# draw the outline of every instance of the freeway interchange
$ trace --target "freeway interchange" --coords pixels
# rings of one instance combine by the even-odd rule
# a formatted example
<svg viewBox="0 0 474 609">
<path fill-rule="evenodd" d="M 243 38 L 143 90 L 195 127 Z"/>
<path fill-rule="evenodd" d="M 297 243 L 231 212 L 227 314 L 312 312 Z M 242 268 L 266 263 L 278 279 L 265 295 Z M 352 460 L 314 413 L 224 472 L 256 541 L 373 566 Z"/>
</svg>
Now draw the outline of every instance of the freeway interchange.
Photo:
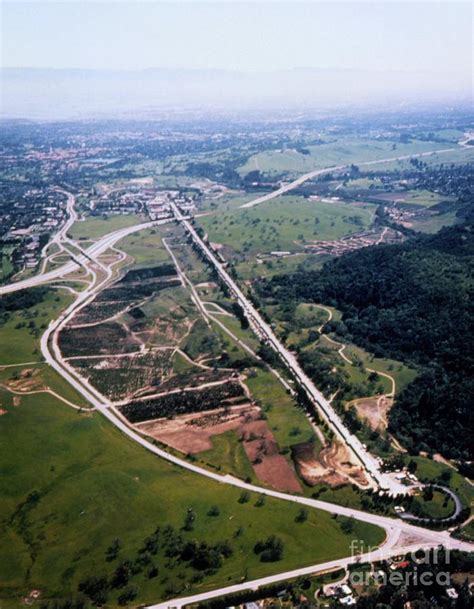
<svg viewBox="0 0 474 609">
<path fill-rule="evenodd" d="M 110 406 L 110 401 L 102 395 L 74 370 L 63 358 L 58 345 L 58 335 L 62 328 L 106 286 L 114 280 L 117 272 L 111 263 L 106 267 L 97 259 L 126 236 L 139 231 L 175 220 L 183 225 L 195 244 L 202 252 L 243 310 L 253 331 L 276 351 L 290 374 L 297 382 L 333 430 L 350 449 L 369 475 L 373 487 L 394 492 L 400 491 L 379 470 L 374 459 L 348 430 L 322 394 L 302 370 L 294 355 L 282 345 L 272 330 L 229 274 L 189 221 L 173 202 L 172 206 L 173 218 L 140 224 L 114 231 L 101 238 L 70 261 L 58 268 L 15 283 L 0 287 L 0 295 L 64 279 L 82 267 L 93 277 L 90 283 L 58 318 L 52 321 L 41 339 L 41 350 L 46 362 L 91 403 L 94 409 L 98 411 L 130 439 L 159 457 L 220 484 L 224 484 L 339 515 L 353 518 L 380 526 L 386 531 L 386 539 L 382 546 L 368 556 L 363 552 L 343 559 L 278 574 L 259 580 L 249 581 L 186 598 L 176 599 L 154 605 L 153 609 L 164 609 L 170 607 L 179 607 L 192 602 L 199 602 L 228 593 L 242 591 L 339 566 L 344 566 L 366 560 L 377 560 L 423 548 L 432 548 L 441 545 L 466 551 L 472 551 L 472 545 L 452 538 L 448 532 L 431 531 L 399 519 L 382 516 L 313 499 L 280 492 L 248 483 L 229 475 L 220 475 L 174 455 L 156 446 L 129 426 Z M 66 193 L 68 197 L 69 220 L 52 241 L 61 247 L 66 242 L 78 248 L 75 242 L 67 238 L 66 233 L 75 220 L 73 195 Z M 276 191 L 270 195 L 278 196 Z"/>
</svg>

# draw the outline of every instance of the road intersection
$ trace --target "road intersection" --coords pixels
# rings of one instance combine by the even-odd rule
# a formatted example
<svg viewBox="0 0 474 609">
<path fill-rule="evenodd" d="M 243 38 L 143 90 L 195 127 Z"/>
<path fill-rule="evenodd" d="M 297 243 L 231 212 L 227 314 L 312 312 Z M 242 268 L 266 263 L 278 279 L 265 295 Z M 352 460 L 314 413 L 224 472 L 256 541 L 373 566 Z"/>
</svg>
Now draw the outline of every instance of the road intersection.
<svg viewBox="0 0 474 609">
<path fill-rule="evenodd" d="M 121 416 L 112 408 L 110 402 L 75 371 L 62 356 L 57 342 L 60 330 L 107 285 L 114 279 L 113 263 L 103 264 L 97 258 L 126 236 L 153 226 L 170 222 L 166 220 L 148 222 L 114 231 L 100 239 L 79 254 L 76 258 L 58 268 L 12 284 L 0 287 L 0 295 L 62 279 L 84 266 L 91 274 L 92 280 L 85 290 L 77 294 L 75 301 L 56 319 L 52 321 L 41 339 L 41 350 L 46 362 L 77 390 L 98 411 L 130 439 L 157 456 L 196 474 L 203 476 L 216 482 L 338 515 L 353 518 L 383 527 L 387 537 L 379 549 L 371 553 L 370 560 L 377 560 L 419 549 L 441 546 L 472 552 L 472 544 L 452 538 L 448 532 L 431 531 L 399 519 L 386 517 L 309 498 L 280 492 L 248 483 L 229 475 L 220 475 L 174 455 L 156 446 L 129 426 Z M 373 458 L 362 446 L 359 440 L 350 434 L 325 398 L 301 369 L 294 355 L 282 346 L 269 326 L 233 280 L 208 246 L 201 238 L 187 219 L 173 203 L 172 208 L 176 220 L 182 224 L 195 243 L 205 255 L 241 306 L 255 332 L 278 352 L 282 360 L 331 426 L 356 455 L 377 488 L 390 488 L 390 484 L 379 470 Z M 189 597 L 172 600 L 152 605 L 152 609 L 164 609 L 202 601 L 229 593 L 243 591 L 332 568 L 370 559 L 367 555 L 362 554 L 286 572 Z M 250 207 L 289 191 L 314 176 L 338 169 L 334 167 L 302 176 L 279 191 L 275 191 L 248 203 L 243 207 Z M 61 247 L 65 242 L 78 246 L 67 237 L 67 232 L 76 219 L 73 194 L 65 193 L 68 197 L 69 219 L 52 241 Z M 434 154 L 430 152 L 396 158 L 396 160 Z M 367 165 L 395 160 L 395 159 L 361 163 Z M 100 273 L 96 272 L 98 266 L 102 267 Z"/>
</svg>

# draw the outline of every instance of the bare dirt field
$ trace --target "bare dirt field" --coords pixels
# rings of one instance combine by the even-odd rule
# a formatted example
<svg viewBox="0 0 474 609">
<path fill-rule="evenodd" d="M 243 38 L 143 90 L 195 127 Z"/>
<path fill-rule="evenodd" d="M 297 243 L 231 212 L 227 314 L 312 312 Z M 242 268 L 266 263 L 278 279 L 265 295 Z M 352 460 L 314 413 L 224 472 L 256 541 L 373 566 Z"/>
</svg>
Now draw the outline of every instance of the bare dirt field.
<svg viewBox="0 0 474 609">
<path fill-rule="evenodd" d="M 284 456 L 279 453 L 279 447 L 265 420 L 257 419 L 248 421 L 241 429 L 244 438 L 243 445 L 248 457 L 252 463 L 255 472 L 259 480 L 277 489 L 295 492 L 301 492 L 301 486 L 292 468 Z"/>
<path fill-rule="evenodd" d="M 212 436 L 232 430 L 238 430 L 248 419 L 259 415 L 259 408 L 247 404 L 226 409 L 216 409 L 197 414 L 192 413 L 169 419 L 163 418 L 136 424 L 139 430 L 168 445 L 184 453 L 195 454 L 212 449 Z"/>
<path fill-rule="evenodd" d="M 28 392 L 41 390 L 45 389 L 40 370 L 36 368 L 26 368 L 20 371 L 17 376 L 10 378 L 6 383 L 6 387 L 11 390 L 17 392 Z"/>
<path fill-rule="evenodd" d="M 218 409 L 198 414 L 194 413 L 184 415 L 171 419 L 157 419 L 136 424 L 138 430 L 184 453 L 198 454 L 212 448 L 212 437 L 233 430 L 242 438 L 242 444 L 245 451 L 259 480 L 279 490 L 299 492 L 301 487 L 296 475 L 288 461 L 279 452 L 279 448 L 265 420 L 261 420 L 261 408 L 249 404 L 223 409 Z"/>
<path fill-rule="evenodd" d="M 363 398 L 350 403 L 356 408 L 357 414 L 360 418 L 366 421 L 372 430 L 377 431 L 383 431 L 387 429 L 388 424 L 387 415 L 393 403 L 392 399 L 385 396 L 379 396 L 377 397 Z"/>
<path fill-rule="evenodd" d="M 362 468 L 352 462 L 346 447 L 339 443 L 334 442 L 322 449 L 316 457 L 312 443 L 304 443 L 296 445 L 292 447 L 292 457 L 294 461 L 296 469 L 302 479 L 311 486 L 323 483 L 333 488 L 352 482 L 364 487 L 368 485 L 368 482 Z"/>
</svg>

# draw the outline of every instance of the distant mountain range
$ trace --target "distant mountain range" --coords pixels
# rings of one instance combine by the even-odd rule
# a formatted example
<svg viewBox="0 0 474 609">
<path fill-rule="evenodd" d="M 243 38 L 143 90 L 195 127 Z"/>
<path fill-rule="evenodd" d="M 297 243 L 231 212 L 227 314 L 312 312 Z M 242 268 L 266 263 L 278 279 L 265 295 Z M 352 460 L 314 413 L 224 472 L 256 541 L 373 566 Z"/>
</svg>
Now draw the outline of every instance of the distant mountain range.
<svg viewBox="0 0 474 609">
<path fill-rule="evenodd" d="M 243 72 L 220 70 L 157 69 L 136 70 L 35 69 L 31 68 L 4 68 L 0 70 L 1 86 L 1 113 L 3 118 L 35 118 L 39 119 L 109 117 L 120 115 L 152 117 L 156 113 L 203 108 L 225 108 L 230 110 L 286 107 L 319 108 L 330 105 L 347 106 L 352 104 L 393 105 L 429 100 L 451 101 L 465 99 L 471 94 L 469 86 L 459 73 L 441 79 L 436 74 L 421 72 L 401 72 L 306 68 L 269 72 Z"/>
</svg>

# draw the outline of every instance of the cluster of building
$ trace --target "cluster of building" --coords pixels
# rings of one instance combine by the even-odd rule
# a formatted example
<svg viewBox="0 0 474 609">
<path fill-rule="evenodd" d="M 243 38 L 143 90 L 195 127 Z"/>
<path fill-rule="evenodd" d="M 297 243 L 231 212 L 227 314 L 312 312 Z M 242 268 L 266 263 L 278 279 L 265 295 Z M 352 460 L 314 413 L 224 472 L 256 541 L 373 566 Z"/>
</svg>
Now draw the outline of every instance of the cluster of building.
<svg viewBox="0 0 474 609">
<path fill-rule="evenodd" d="M 66 199 L 64 195 L 54 190 L 31 189 L 20 193 L 16 193 L 13 199 L 2 201 L 0 206 L 3 211 L 0 222 L 0 244 L 14 246 L 12 257 L 15 266 L 34 268 L 39 261 L 41 250 L 49 239 L 49 235 L 56 232 L 66 219 Z"/>
<path fill-rule="evenodd" d="M 399 242 L 403 237 L 398 231 L 391 229 L 387 229 L 382 232 L 382 229 L 368 230 L 345 236 L 337 240 L 333 240 L 313 241 L 305 246 L 305 252 L 313 254 L 323 254 L 339 256 L 347 252 L 374 245 L 377 243 L 392 243 Z"/>
<path fill-rule="evenodd" d="M 104 186 L 96 188 L 89 200 L 89 208 L 93 213 L 114 214 L 145 214 L 152 220 L 158 220 L 169 217 L 171 213 L 170 206 L 171 201 L 178 204 L 183 213 L 195 213 L 195 196 L 191 194 L 185 194 L 177 190 L 157 190 L 153 185 L 152 178 L 142 180 L 131 180 L 122 186 L 110 187 Z"/>
<path fill-rule="evenodd" d="M 352 606 L 356 605 L 357 601 L 354 592 L 351 587 L 348 583 L 338 583 L 340 584 L 329 585 L 324 588 L 324 596 L 327 598 L 332 598 L 336 600 L 339 605 L 344 606 Z"/>
</svg>

